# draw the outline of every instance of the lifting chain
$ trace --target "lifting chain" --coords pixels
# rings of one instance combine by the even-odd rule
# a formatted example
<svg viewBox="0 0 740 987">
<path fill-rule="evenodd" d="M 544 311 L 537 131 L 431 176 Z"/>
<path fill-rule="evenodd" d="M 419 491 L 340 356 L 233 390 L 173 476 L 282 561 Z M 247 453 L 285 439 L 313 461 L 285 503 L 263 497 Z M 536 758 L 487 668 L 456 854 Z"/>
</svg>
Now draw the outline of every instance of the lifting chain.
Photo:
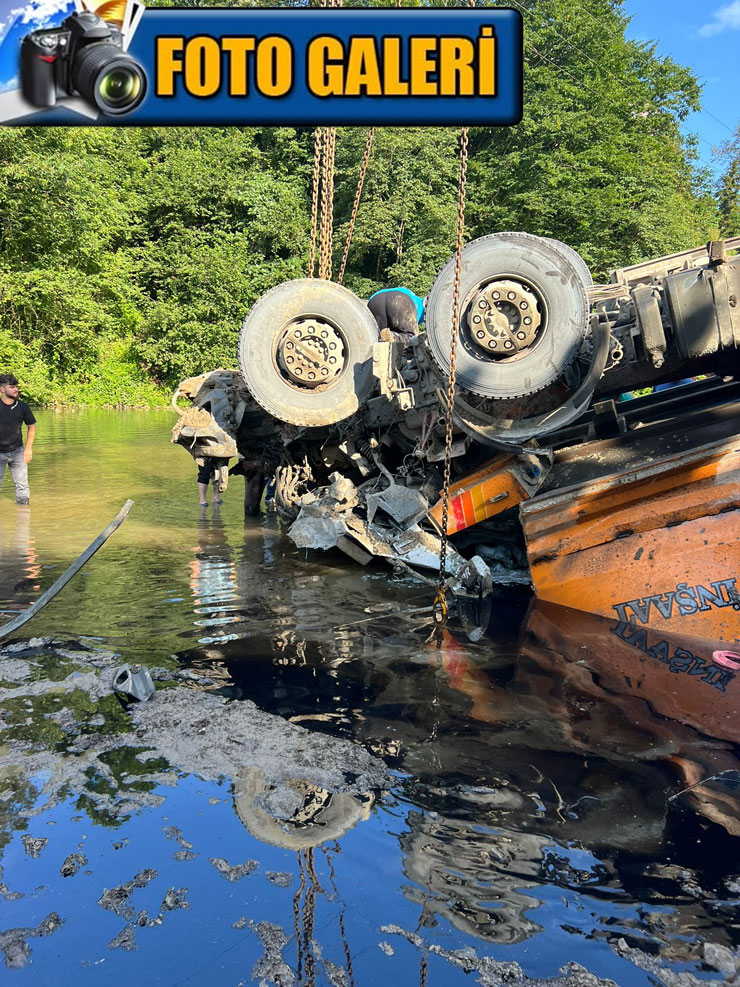
<svg viewBox="0 0 740 987">
<path fill-rule="evenodd" d="M 323 128 L 317 127 L 315 131 L 315 137 L 314 156 L 312 177 L 311 212 L 311 229 L 309 253 L 309 266 L 308 273 L 310 278 L 315 277 L 316 240 L 318 225 L 319 187 L 321 160 L 321 154 L 323 142 Z"/>
<path fill-rule="evenodd" d="M 332 127 L 323 128 L 321 178 L 321 220 L 319 240 L 319 278 L 331 281 L 332 269 L 333 215 L 334 181 L 334 163 L 336 132 L 336 128 Z"/>
<path fill-rule="evenodd" d="M 468 149 L 468 128 L 463 128 L 460 135 L 460 155 L 457 210 L 456 243 L 452 321 L 451 328 L 449 382 L 447 392 L 445 431 L 444 476 L 442 495 L 442 508 L 439 581 L 432 609 L 433 621 L 441 631 L 445 626 L 448 612 L 445 581 L 449 500 L 451 473 L 453 426 L 453 416 L 455 389 L 457 341 L 460 323 L 460 289 L 466 193 Z"/>
<path fill-rule="evenodd" d="M 336 127 L 316 127 L 315 134 L 314 156 L 312 176 L 311 213 L 311 228 L 309 252 L 308 274 L 312 279 L 315 275 L 316 253 L 316 240 L 318 231 L 318 278 L 331 280 L 332 274 L 334 166 L 336 139 Z M 320 7 L 340 7 L 343 0 L 320 0 Z"/>
<path fill-rule="evenodd" d="M 342 284 L 352 237 L 356 220 L 357 214 L 374 137 L 374 127 L 370 127 L 368 132 L 364 154 L 361 162 L 357 186 L 345 244 L 340 269 L 337 280 L 339 284 Z"/>
</svg>

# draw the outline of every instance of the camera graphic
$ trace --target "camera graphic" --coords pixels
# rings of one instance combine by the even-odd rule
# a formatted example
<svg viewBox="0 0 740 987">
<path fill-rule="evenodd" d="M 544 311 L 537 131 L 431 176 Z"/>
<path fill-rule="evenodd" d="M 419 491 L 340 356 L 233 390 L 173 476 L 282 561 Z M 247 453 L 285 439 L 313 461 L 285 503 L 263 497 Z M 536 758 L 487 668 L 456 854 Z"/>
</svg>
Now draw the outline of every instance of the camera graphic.
<svg viewBox="0 0 740 987">
<path fill-rule="evenodd" d="M 123 51 L 122 33 L 93 12 L 75 12 L 65 19 L 59 28 L 39 29 L 28 34 L 21 43 L 21 79 L 23 96 L 36 107 L 53 107 L 61 96 L 80 95 L 106 115 L 119 116 L 130 112 L 140 104 L 146 92 L 147 80 L 142 66 L 132 57 Z"/>
</svg>

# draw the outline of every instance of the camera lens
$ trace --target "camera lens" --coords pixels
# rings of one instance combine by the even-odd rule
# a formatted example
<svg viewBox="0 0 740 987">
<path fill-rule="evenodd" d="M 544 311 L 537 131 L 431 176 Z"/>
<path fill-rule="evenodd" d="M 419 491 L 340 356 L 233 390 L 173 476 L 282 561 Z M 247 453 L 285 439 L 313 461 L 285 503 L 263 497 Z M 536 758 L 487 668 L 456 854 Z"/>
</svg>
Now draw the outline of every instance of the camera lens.
<svg viewBox="0 0 740 987">
<path fill-rule="evenodd" d="M 72 80 L 74 87 L 81 95 L 107 115 L 121 115 L 129 112 L 140 104 L 146 92 L 146 77 L 140 64 L 117 45 L 105 43 L 87 45 L 78 50 L 72 66 Z"/>
<path fill-rule="evenodd" d="M 121 107 L 128 107 L 136 101 L 142 86 L 141 76 L 127 67 L 119 67 L 100 74 L 97 86 L 98 94 L 106 106 L 120 111 Z"/>
</svg>

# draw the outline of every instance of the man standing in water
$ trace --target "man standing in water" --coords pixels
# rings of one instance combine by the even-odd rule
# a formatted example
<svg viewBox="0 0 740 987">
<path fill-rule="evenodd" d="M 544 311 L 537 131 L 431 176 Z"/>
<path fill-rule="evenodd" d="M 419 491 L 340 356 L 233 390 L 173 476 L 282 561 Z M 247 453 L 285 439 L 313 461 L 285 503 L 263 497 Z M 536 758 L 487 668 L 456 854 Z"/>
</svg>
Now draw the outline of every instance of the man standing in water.
<svg viewBox="0 0 740 987">
<path fill-rule="evenodd" d="M 19 399 L 18 381 L 12 373 L 0 374 L 0 489 L 4 480 L 6 464 L 8 466 L 15 485 L 16 501 L 18 505 L 29 505 L 30 493 L 28 482 L 28 464 L 32 459 L 32 451 L 36 430 L 36 420 L 29 406 Z M 23 443 L 22 424 L 26 425 L 27 430 L 25 448 Z"/>
</svg>

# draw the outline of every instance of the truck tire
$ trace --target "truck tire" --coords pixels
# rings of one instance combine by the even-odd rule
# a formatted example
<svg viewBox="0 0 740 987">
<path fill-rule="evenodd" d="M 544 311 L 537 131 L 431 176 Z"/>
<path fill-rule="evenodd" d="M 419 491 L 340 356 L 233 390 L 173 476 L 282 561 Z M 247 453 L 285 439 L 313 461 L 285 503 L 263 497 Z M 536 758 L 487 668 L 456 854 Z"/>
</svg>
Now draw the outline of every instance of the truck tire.
<svg viewBox="0 0 740 987">
<path fill-rule="evenodd" d="M 593 277 L 587 264 L 578 252 L 567 244 L 554 238 L 546 237 L 542 237 L 545 241 L 550 243 L 558 249 L 562 250 L 571 260 L 575 268 L 581 275 L 583 283 L 587 290 L 593 286 Z"/>
<path fill-rule="evenodd" d="M 258 299 L 244 320 L 239 340 L 239 369 L 246 385 L 257 402 L 276 419 L 297 426 L 317 427 L 331 425 L 350 417 L 369 396 L 374 386 L 372 370 L 372 348 L 379 336 L 376 322 L 366 305 L 348 289 L 333 282 L 316 279 L 297 279 L 277 286 Z M 318 334 L 316 327 L 324 328 L 340 354 L 341 369 L 331 370 L 335 376 L 325 383 L 306 387 L 290 377 L 284 362 L 285 339 L 294 326 L 312 325 L 311 333 Z"/>
<path fill-rule="evenodd" d="M 576 267 L 572 249 L 555 241 L 519 232 L 491 234 L 472 241 L 463 248 L 460 291 L 460 326 L 458 330 L 456 377 L 458 386 L 476 395 L 504 399 L 524 397 L 542 390 L 558 378 L 577 355 L 587 328 L 589 311 L 584 261 Z M 539 326 L 534 342 L 507 358 L 493 358 L 476 344 L 468 325 L 471 307 L 484 291 L 508 279 L 523 285 L 535 295 Z M 452 323 L 455 261 L 454 255 L 439 273 L 430 290 L 426 306 L 426 344 L 435 362 L 446 376 L 450 371 L 450 328 Z"/>
</svg>

